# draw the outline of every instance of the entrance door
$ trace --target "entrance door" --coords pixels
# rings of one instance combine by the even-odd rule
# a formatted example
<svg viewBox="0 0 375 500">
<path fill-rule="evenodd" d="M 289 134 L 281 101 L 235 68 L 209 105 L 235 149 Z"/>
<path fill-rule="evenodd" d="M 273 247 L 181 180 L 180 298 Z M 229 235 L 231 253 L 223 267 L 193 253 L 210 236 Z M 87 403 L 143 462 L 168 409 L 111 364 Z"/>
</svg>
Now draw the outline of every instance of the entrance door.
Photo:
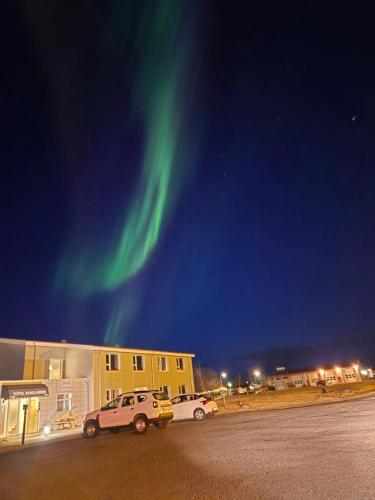
<svg viewBox="0 0 375 500">
<path fill-rule="evenodd" d="M 28 431 L 28 425 L 29 405 L 29 401 L 27 398 L 23 398 L 18 400 L 19 402 L 19 416 L 18 423 L 19 421 L 18 428 L 18 433 L 22 435 L 23 430 L 24 418 L 24 411 L 23 409 L 24 405 L 28 405 L 28 409 L 26 417 L 26 434 Z"/>
<path fill-rule="evenodd" d="M 28 408 L 27 429 L 27 433 L 34 433 L 38 432 L 38 428 L 39 412 L 38 410 L 39 406 L 39 398 L 30 398 L 28 402 Z"/>
<path fill-rule="evenodd" d="M 6 429 L 7 430 L 6 434 L 10 436 L 19 434 L 19 427 L 18 423 L 19 417 L 19 400 L 17 399 L 9 399 L 8 402 L 8 415 Z"/>
</svg>

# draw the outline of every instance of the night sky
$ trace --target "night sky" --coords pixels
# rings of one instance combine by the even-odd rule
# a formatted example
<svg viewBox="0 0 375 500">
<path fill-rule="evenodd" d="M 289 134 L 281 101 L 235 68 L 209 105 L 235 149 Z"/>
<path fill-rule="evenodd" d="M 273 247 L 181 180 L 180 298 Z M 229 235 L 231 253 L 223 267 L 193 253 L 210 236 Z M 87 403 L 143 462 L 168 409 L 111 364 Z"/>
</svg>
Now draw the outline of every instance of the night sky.
<svg viewBox="0 0 375 500">
<path fill-rule="evenodd" d="M 375 37 L 369 3 L 327 2 L 128 1 L 10 2 L 2 9 L 1 116 L 2 128 L 0 337 L 105 344 L 194 352 L 202 364 L 233 371 L 255 365 L 271 370 L 275 364 L 300 365 L 356 358 L 375 362 L 375 62 Z"/>
</svg>

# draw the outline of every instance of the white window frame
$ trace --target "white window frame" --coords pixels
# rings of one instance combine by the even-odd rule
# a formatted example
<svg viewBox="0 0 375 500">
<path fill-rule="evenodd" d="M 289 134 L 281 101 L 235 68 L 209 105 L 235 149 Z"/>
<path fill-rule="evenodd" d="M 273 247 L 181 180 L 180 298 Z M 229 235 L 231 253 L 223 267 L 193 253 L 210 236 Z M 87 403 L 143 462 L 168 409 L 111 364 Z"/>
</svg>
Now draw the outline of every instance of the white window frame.
<svg viewBox="0 0 375 500">
<path fill-rule="evenodd" d="M 58 393 L 56 397 L 57 397 L 57 405 L 56 403 L 57 412 L 64 412 L 72 411 L 72 393 Z M 61 408 L 59 408 L 59 403 L 62 403 Z"/>
<path fill-rule="evenodd" d="M 179 391 L 179 395 L 186 394 L 187 392 L 187 386 L 184 384 L 180 384 L 178 387 Z M 182 391 L 182 388 L 184 388 L 184 391 Z"/>
<path fill-rule="evenodd" d="M 176 363 L 177 371 L 185 371 L 185 361 L 183 357 L 177 357 L 176 359 Z"/>
<path fill-rule="evenodd" d="M 158 371 L 161 372 L 165 372 L 169 371 L 168 358 L 167 356 L 159 356 L 158 359 Z M 162 368 L 162 359 L 166 360 L 165 361 L 165 369 Z"/>
<path fill-rule="evenodd" d="M 120 355 L 117 353 L 106 353 L 105 358 L 105 367 L 106 371 L 119 371 L 120 369 Z M 113 368 L 112 363 L 112 356 L 115 356 L 117 360 L 117 367 L 115 368 Z"/>
<path fill-rule="evenodd" d="M 122 389 L 120 388 L 108 388 L 110 389 L 106 389 L 106 401 L 107 403 L 115 399 L 122 394 Z"/>
<path fill-rule="evenodd" d="M 144 355 L 136 354 L 134 355 L 133 356 L 133 371 L 142 372 L 144 372 L 146 368 L 146 360 Z M 140 369 L 138 368 L 137 359 L 137 358 L 141 358 L 142 360 L 142 368 Z"/>
<path fill-rule="evenodd" d="M 161 391 L 159 392 L 167 393 L 166 394 L 170 399 L 170 386 L 166 385 L 161 385 L 163 386 L 160 386 L 159 390 Z M 165 391 L 166 388 L 166 392 Z"/>
<path fill-rule="evenodd" d="M 51 358 L 49 361 L 48 379 L 53 380 L 59 380 L 63 378 L 63 370 L 64 360 L 56 358 Z M 52 367 L 54 363 L 58 363 L 58 367 L 56 370 Z M 57 373 L 58 371 L 58 375 L 56 378 L 55 376 L 51 377 L 52 373 L 56 371 Z"/>
</svg>

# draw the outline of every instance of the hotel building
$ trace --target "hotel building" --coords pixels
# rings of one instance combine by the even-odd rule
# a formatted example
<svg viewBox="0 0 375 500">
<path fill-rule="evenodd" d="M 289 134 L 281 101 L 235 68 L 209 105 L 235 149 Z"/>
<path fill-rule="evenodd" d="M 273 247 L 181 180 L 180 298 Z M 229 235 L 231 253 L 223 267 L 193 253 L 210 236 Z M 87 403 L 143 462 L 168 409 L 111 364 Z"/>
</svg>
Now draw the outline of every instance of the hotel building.
<svg viewBox="0 0 375 500">
<path fill-rule="evenodd" d="M 85 413 L 103 405 L 121 393 L 134 390 L 156 389 L 167 393 L 170 397 L 195 390 L 192 361 L 194 354 L 101 346 L 72 344 L 65 342 L 26 341 L 22 340 L 0 338 L 0 438 L 21 434 L 24 418 L 23 406 L 27 404 L 26 425 L 26 432 L 30 434 L 39 432 L 46 428 L 53 430 L 74 428 L 79 425 Z"/>
</svg>

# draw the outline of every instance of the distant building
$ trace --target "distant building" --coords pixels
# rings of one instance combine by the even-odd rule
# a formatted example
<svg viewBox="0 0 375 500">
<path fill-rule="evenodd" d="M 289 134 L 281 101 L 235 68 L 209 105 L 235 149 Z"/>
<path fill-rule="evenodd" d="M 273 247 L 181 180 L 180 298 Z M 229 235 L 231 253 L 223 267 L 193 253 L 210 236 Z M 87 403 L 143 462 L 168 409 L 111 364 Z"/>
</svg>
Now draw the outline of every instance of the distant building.
<svg viewBox="0 0 375 500">
<path fill-rule="evenodd" d="M 121 393 L 136 390 L 156 389 L 166 393 L 171 397 L 195 390 L 193 374 L 192 354 L 104 346 L 84 345 L 54 342 L 30 341 L 0 338 L 0 438 L 20 434 L 23 423 L 23 405 L 28 404 L 26 427 L 27 434 L 39 432 L 46 426 L 54 430 L 68 428 L 89 411 L 101 407 Z"/>
<path fill-rule="evenodd" d="M 272 376 L 269 380 L 269 384 L 274 386 L 276 390 L 284 390 L 292 388 L 297 388 L 305 386 L 316 386 L 319 381 L 324 381 L 328 385 L 341 384 L 353 382 L 359 382 L 363 380 L 360 371 L 360 363 L 357 362 L 353 364 L 342 364 L 331 367 L 319 368 L 311 368 L 295 371 L 289 371 L 285 369 L 281 370 L 277 368 L 277 373 Z"/>
</svg>

